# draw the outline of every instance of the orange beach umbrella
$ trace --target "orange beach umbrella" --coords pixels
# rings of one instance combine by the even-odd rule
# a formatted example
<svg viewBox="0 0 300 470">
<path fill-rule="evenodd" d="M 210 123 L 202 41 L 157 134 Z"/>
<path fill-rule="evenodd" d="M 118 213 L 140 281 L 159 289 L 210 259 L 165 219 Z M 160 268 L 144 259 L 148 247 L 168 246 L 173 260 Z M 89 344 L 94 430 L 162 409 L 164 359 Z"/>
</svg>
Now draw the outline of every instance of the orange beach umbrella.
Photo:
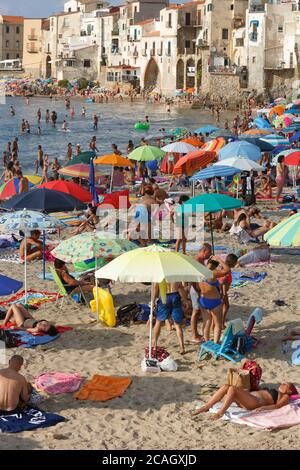
<svg viewBox="0 0 300 470">
<path fill-rule="evenodd" d="M 173 175 L 180 175 L 184 174 L 187 176 L 191 176 L 197 171 L 202 168 L 204 168 L 209 164 L 213 162 L 216 158 L 216 153 L 208 151 L 202 151 L 202 149 L 198 151 L 191 152 L 185 156 L 179 159 L 175 166 L 173 171 Z"/>
<path fill-rule="evenodd" d="M 132 167 L 134 166 L 132 162 L 128 159 L 120 155 L 114 154 L 109 154 L 99 157 L 98 157 L 92 162 L 95 164 L 106 165 L 110 165 L 120 167 Z"/>
</svg>

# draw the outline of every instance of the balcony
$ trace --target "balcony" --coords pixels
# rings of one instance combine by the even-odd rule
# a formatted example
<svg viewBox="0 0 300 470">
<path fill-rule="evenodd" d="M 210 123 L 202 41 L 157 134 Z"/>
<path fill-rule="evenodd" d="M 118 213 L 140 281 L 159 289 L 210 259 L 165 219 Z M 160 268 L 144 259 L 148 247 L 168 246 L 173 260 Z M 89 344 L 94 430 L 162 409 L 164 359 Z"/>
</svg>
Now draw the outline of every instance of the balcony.
<svg viewBox="0 0 300 470">
<path fill-rule="evenodd" d="M 233 66 L 209 66 L 208 69 L 209 73 L 216 74 L 235 75 L 240 75 L 243 73 L 245 73 L 245 67 L 240 67 L 232 65 Z"/>
<path fill-rule="evenodd" d="M 199 39 L 196 44 L 196 47 L 201 48 L 205 48 L 209 47 L 208 41 L 201 39 Z"/>
<path fill-rule="evenodd" d="M 250 41 L 255 42 L 257 42 L 258 38 L 258 33 L 256 32 L 251 32 L 249 35 L 249 37 Z"/>
<path fill-rule="evenodd" d="M 134 83 L 139 80 L 139 77 L 134 75 L 129 75 L 129 74 L 127 75 L 122 75 L 122 82 L 129 83 Z"/>
<path fill-rule="evenodd" d="M 250 5 L 249 12 L 252 13 L 264 13 L 265 11 L 265 5 Z"/>
<path fill-rule="evenodd" d="M 21 60 L 12 60 L 11 61 L 7 60 L 3 61 L 0 61 L 0 71 L 23 71 Z"/>
<path fill-rule="evenodd" d="M 37 41 L 39 39 L 37 35 L 31 34 L 32 35 L 28 35 L 28 40 L 33 41 Z"/>
<path fill-rule="evenodd" d="M 115 27 L 116 28 L 113 28 L 112 32 L 112 36 L 119 36 L 119 29 Z"/>
<path fill-rule="evenodd" d="M 35 46 L 35 45 L 31 43 L 27 43 L 26 47 L 26 51 L 29 53 L 38 53 L 42 50 L 40 48 Z"/>
</svg>

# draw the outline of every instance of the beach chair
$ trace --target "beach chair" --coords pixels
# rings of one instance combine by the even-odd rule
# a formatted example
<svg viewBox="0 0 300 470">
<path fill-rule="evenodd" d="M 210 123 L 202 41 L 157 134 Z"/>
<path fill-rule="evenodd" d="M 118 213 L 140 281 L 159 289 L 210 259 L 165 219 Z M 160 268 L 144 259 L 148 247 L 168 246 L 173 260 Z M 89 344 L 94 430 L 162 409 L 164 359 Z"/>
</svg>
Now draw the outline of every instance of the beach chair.
<svg viewBox="0 0 300 470">
<path fill-rule="evenodd" d="M 67 292 L 64 285 L 63 284 L 56 271 L 51 265 L 49 268 L 51 274 L 52 274 L 54 282 L 55 282 L 58 288 L 58 291 L 56 301 L 56 305 L 57 303 L 60 295 L 62 297 L 61 306 L 60 304 L 60 309 L 62 309 L 63 304 L 65 300 L 71 298 L 72 300 L 72 295 Z M 81 288 L 81 286 L 79 286 L 80 292 L 80 294 L 84 301 L 87 307 L 89 306 L 87 301 Z"/>
<path fill-rule="evenodd" d="M 236 363 L 245 358 L 237 351 L 232 348 L 232 345 L 234 336 L 232 330 L 232 324 L 227 329 L 225 333 L 221 344 L 217 344 L 212 341 L 208 341 L 201 345 L 198 355 L 198 359 L 201 360 L 208 352 L 216 359 L 219 357 L 224 357 L 232 362 Z"/>
</svg>

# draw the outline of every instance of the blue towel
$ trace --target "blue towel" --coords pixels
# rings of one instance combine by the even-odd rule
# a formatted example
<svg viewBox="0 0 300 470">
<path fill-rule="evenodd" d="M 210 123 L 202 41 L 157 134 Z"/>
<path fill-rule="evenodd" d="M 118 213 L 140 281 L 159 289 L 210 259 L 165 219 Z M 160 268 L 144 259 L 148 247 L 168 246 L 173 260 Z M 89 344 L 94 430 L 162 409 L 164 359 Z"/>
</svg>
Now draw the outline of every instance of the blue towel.
<svg viewBox="0 0 300 470">
<path fill-rule="evenodd" d="M 0 276 L 0 296 L 5 296 L 10 295 L 19 291 L 23 285 L 23 283 L 17 280 L 1 275 Z"/>
<path fill-rule="evenodd" d="M 262 281 L 267 275 L 267 272 L 257 273 L 255 277 L 247 277 L 246 272 L 232 272 L 233 284 L 236 284 L 240 282 L 253 282 L 258 283 Z"/>
<path fill-rule="evenodd" d="M 29 348 L 39 345 L 43 345 L 53 341 L 57 339 L 61 335 L 51 336 L 47 335 L 39 336 L 35 336 L 25 331 L 21 331 L 11 330 L 14 335 L 17 335 L 19 340 L 23 343 L 25 343 L 20 346 L 24 347 Z"/>
<path fill-rule="evenodd" d="M 4 432 L 9 433 L 17 433 L 22 431 L 35 429 L 45 427 L 53 426 L 61 422 L 65 421 L 65 418 L 59 415 L 42 411 L 38 409 L 27 406 L 23 409 L 19 409 L 19 408 L 12 412 L 0 412 L 0 433 Z"/>
</svg>

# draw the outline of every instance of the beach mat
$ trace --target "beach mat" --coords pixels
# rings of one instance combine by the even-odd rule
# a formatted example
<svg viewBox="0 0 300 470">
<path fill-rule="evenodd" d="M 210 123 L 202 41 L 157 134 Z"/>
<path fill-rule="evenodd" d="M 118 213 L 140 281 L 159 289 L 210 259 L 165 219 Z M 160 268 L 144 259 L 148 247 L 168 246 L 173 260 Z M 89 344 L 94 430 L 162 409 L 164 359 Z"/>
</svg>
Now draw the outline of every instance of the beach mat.
<svg viewBox="0 0 300 470">
<path fill-rule="evenodd" d="M 133 381 L 130 377 L 117 377 L 98 375 L 94 375 L 91 380 L 86 383 L 74 396 L 77 400 L 106 401 L 122 396 Z"/>
<path fill-rule="evenodd" d="M 18 408 L 11 412 L 0 412 L 0 433 L 16 433 L 28 430 L 53 426 L 57 424 L 66 420 L 65 418 L 59 415 L 52 413 L 45 412 L 37 408 L 28 406 L 23 409 Z"/>
<path fill-rule="evenodd" d="M 6 326 L 0 325 L 0 329 L 4 329 L 10 332 L 18 337 L 18 342 L 16 347 L 20 347 L 31 348 L 36 346 L 43 345 L 47 344 L 59 338 L 61 334 L 67 331 L 71 331 L 73 329 L 70 327 L 55 326 L 58 332 L 57 336 L 51 336 L 44 334 L 37 335 L 33 335 L 26 331 L 22 331 L 14 329 L 10 329 L 13 324 L 10 323 Z"/>
<path fill-rule="evenodd" d="M 33 307 L 39 308 L 38 307 L 45 303 L 56 301 L 56 299 L 61 297 L 59 294 L 51 292 L 41 292 L 29 289 L 27 293 L 27 298 L 25 302 L 25 292 L 23 291 L 11 297 L 5 301 L 0 302 L 0 307 L 8 306 L 14 303 L 18 303 L 27 304 Z"/>
<path fill-rule="evenodd" d="M 237 287 L 241 287 L 251 282 L 258 283 L 262 281 L 267 275 L 268 274 L 264 272 L 262 273 L 257 273 L 252 277 L 253 276 L 249 277 L 247 275 L 247 271 L 243 271 L 245 272 L 232 272 L 232 286 L 233 288 Z"/>
</svg>

